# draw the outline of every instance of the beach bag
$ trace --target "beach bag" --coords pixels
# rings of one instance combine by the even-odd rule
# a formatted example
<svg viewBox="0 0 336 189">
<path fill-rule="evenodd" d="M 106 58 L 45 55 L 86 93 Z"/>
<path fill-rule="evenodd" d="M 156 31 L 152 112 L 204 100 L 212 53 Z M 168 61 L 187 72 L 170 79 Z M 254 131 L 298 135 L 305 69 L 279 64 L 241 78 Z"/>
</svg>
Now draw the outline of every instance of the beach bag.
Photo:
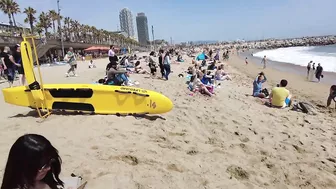
<svg viewBox="0 0 336 189">
<path fill-rule="evenodd" d="M 69 62 L 69 58 L 68 54 L 66 54 L 63 60 L 66 62 Z"/>
<path fill-rule="evenodd" d="M 262 91 L 261 89 L 261 94 L 262 92 L 265 96 L 266 97 L 270 96 L 269 95 L 269 93 L 267 89 L 265 87 Z"/>
</svg>

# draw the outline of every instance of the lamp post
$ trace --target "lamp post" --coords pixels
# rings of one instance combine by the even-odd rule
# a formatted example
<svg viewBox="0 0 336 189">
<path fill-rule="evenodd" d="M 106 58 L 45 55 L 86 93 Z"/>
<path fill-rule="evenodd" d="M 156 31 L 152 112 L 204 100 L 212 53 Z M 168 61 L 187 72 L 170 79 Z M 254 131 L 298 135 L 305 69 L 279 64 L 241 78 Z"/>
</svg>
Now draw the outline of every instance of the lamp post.
<svg viewBox="0 0 336 189">
<path fill-rule="evenodd" d="M 154 53 L 155 51 L 155 46 L 154 33 L 154 28 L 152 24 L 152 35 L 153 41 Z"/>
<path fill-rule="evenodd" d="M 60 14 L 59 0 L 57 0 L 58 14 L 58 26 L 61 39 L 62 56 L 64 57 L 64 49 L 63 34 L 61 25 Z"/>
</svg>

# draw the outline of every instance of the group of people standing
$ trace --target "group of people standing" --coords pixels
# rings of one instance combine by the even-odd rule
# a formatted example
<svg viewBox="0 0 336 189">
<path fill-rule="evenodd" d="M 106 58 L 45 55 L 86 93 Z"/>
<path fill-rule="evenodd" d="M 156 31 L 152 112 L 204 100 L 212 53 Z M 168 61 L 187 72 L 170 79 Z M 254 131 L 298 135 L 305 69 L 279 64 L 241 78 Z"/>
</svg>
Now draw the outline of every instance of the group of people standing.
<svg viewBox="0 0 336 189">
<path fill-rule="evenodd" d="M 307 66 L 307 77 L 308 81 L 314 81 L 314 76 L 315 74 L 315 78 L 319 81 L 317 82 L 320 82 L 321 78 L 325 77 L 323 75 L 323 68 L 319 62 L 317 67 L 315 67 L 315 63 L 312 62 L 314 61 L 310 61 Z"/>
<path fill-rule="evenodd" d="M 159 50 L 158 59 L 160 71 L 162 78 L 167 80 L 169 79 L 169 75 L 171 72 L 171 56 L 169 51 L 168 50 L 165 54 L 164 51 L 161 49 Z M 157 71 L 157 68 L 155 58 L 155 52 L 151 52 L 149 58 L 149 65 L 151 72 L 152 75 L 155 76 Z"/>
<path fill-rule="evenodd" d="M 19 77 L 19 81 L 20 85 L 25 85 L 25 81 L 24 70 L 22 62 L 20 47 L 20 45 L 16 44 L 12 50 L 8 47 L 9 46 L 4 47 L 3 51 L 0 50 L 0 67 L 1 73 L 7 80 L 9 84 L 9 87 L 12 87 L 15 79 L 16 79 L 16 73 L 18 73 Z"/>
</svg>

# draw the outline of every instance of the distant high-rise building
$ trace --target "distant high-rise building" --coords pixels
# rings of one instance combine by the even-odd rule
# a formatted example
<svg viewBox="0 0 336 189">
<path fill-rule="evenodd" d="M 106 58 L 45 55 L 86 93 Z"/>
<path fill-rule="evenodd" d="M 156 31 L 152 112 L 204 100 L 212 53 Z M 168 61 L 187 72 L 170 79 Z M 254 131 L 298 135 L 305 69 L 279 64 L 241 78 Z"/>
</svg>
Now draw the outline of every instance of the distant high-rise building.
<svg viewBox="0 0 336 189">
<path fill-rule="evenodd" d="M 125 8 L 121 10 L 119 15 L 121 31 L 127 32 L 126 33 L 129 38 L 134 38 L 134 31 L 133 18 L 132 14 L 130 10 L 126 8 Z"/>
<path fill-rule="evenodd" d="M 136 18 L 137 30 L 138 36 L 138 40 L 141 45 L 147 45 L 147 44 L 149 40 L 148 24 L 147 17 L 146 18 L 145 13 L 138 13 Z"/>
</svg>

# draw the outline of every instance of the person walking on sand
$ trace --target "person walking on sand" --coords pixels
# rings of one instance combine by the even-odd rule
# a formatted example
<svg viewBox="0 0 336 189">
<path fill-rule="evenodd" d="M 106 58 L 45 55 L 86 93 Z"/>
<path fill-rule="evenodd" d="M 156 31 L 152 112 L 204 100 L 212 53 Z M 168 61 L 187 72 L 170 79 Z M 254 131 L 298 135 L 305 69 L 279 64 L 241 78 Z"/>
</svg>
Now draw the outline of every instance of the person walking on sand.
<svg viewBox="0 0 336 189">
<path fill-rule="evenodd" d="M 73 51 L 73 48 L 71 47 L 70 46 L 69 50 L 65 56 L 64 60 L 68 63 L 69 63 L 70 67 L 71 68 L 67 71 L 66 76 L 67 77 L 69 77 L 69 73 L 72 72 L 73 72 L 73 76 L 77 77 L 78 75 L 76 73 L 77 64 L 75 55 Z"/>
<path fill-rule="evenodd" d="M 307 66 L 307 78 L 309 81 L 309 75 L 313 61 L 310 61 Z"/>
<path fill-rule="evenodd" d="M 170 55 L 168 51 L 164 57 L 164 63 L 163 63 L 165 74 L 165 79 L 168 80 L 168 77 L 171 71 L 170 63 L 171 65 Z"/>
<path fill-rule="evenodd" d="M 267 59 L 266 60 L 266 55 L 265 55 L 261 62 L 262 65 L 263 63 L 263 69 L 266 69 Z"/>
<path fill-rule="evenodd" d="M 109 51 L 108 50 L 109 61 L 112 62 L 115 55 L 114 48 L 113 44 L 112 46 L 111 44 Z"/>
<path fill-rule="evenodd" d="M 7 46 L 6 46 L 0 56 L 4 71 L 7 76 L 8 83 L 10 88 L 11 86 L 12 88 L 15 77 L 15 66 L 20 67 L 21 65 L 16 63 L 14 60 L 13 56 L 10 53 L 10 48 Z"/>
<path fill-rule="evenodd" d="M 160 70 L 160 71 L 163 79 L 165 77 L 165 73 L 164 66 L 163 61 L 164 63 L 164 52 L 161 48 L 159 51 L 159 55 L 158 59 Z"/>
<path fill-rule="evenodd" d="M 25 81 L 24 68 L 22 63 L 22 59 L 20 49 L 20 45 L 18 44 L 16 45 L 15 45 L 13 53 L 13 58 L 14 62 L 20 65 L 20 66 L 17 67 L 17 70 L 19 74 L 19 82 L 21 86 L 24 86 L 25 85 Z"/>
<path fill-rule="evenodd" d="M 320 64 L 319 62 L 318 65 L 316 69 L 315 75 L 318 80 L 319 83 L 322 76 L 323 79 L 323 73 L 322 75 L 323 69 L 323 68 Z"/>
<path fill-rule="evenodd" d="M 248 58 L 246 56 L 245 60 L 245 64 L 248 65 Z"/>
<path fill-rule="evenodd" d="M 312 69 L 309 73 L 309 77 L 308 81 L 313 82 L 314 81 L 315 67 L 315 63 L 312 63 L 311 69 Z"/>
</svg>

